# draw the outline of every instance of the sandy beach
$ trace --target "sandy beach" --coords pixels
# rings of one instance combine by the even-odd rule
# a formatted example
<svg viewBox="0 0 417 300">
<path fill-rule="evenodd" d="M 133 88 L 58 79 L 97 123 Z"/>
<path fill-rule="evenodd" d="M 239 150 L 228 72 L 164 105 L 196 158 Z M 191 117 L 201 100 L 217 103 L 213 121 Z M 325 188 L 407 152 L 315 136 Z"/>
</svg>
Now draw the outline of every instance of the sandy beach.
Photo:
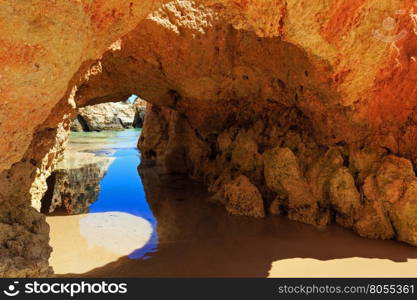
<svg viewBox="0 0 417 300">
<path fill-rule="evenodd" d="M 51 230 L 50 235 L 50 243 L 54 250 L 51 255 L 49 262 L 56 273 L 83 273 L 104 265 L 130 253 L 146 244 L 152 233 L 152 227 L 150 223 L 144 219 L 130 214 L 118 212 L 108 212 L 106 213 L 95 213 L 84 215 L 62 216 L 55 216 L 47 217 L 47 221 L 50 225 Z"/>
<path fill-rule="evenodd" d="M 355 257 L 351 258 L 336 259 L 325 261 L 321 261 L 316 259 L 306 258 L 300 258 L 286 259 L 273 262 L 268 278 L 297 278 L 301 277 L 316 278 L 335 278 L 340 277 L 344 278 L 371 277 L 382 278 L 380 277 L 390 278 L 417 277 L 417 259 L 409 259 L 405 262 L 396 262 L 387 259 L 367 258 Z"/>
</svg>

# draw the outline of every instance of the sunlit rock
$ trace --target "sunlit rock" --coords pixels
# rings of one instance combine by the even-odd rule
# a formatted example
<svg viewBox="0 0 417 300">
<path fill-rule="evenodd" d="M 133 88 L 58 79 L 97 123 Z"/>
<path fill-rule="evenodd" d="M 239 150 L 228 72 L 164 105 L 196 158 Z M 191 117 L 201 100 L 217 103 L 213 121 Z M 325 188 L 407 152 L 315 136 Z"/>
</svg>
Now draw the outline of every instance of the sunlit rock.
<svg viewBox="0 0 417 300">
<path fill-rule="evenodd" d="M 106 103 L 83 107 L 78 109 L 78 114 L 75 120 L 74 118 L 75 124 L 71 126 L 77 130 L 72 131 L 91 131 L 114 130 L 122 130 L 128 128 L 133 128 L 135 123 L 138 124 L 142 122 L 136 118 L 140 118 L 140 111 L 134 104 L 123 102 L 119 103 Z"/>
<path fill-rule="evenodd" d="M 413 53 L 417 43 L 415 32 L 415 5 L 410 1 L 394 0 L 324 1 L 320 0 L 264 1 L 225 0 L 175 1 L 62 1 L 54 4 L 42 1 L 3 1 L 0 5 L 0 63 L 0 139 L 0 200 L 6 215 L 19 211 L 19 207 L 39 206 L 39 200 L 45 189 L 45 180 L 56 165 L 59 150 L 53 146 L 62 142 L 60 127 L 69 128 L 68 120 L 75 117 L 77 107 L 108 102 L 120 102 L 135 93 L 152 104 L 152 113 L 145 117 L 144 138 L 139 144 L 145 161 L 164 166 L 166 171 L 186 174 L 205 183 L 215 192 L 232 178 L 245 175 L 260 192 L 265 208 L 278 199 L 283 212 L 292 219 L 316 225 L 328 224 L 336 214 L 348 212 L 331 199 L 328 193 L 331 175 L 342 167 L 349 172 L 362 199 L 360 208 L 351 210 L 342 222 L 364 236 L 378 238 L 396 238 L 415 245 L 415 226 L 413 222 L 416 149 L 417 59 Z M 274 149 L 281 149 L 277 161 L 285 170 L 276 170 L 261 158 Z M 34 272 L 47 269 L 47 251 L 40 252 L 39 263 L 33 265 Z M 2 245 L 5 255 L 19 265 L 19 255 Z M 386 28 L 384 19 L 396 15 L 396 29 Z M 343 194 L 355 196 L 350 179 L 348 175 L 342 182 L 350 183 L 349 191 Z M 328 151 L 336 148 L 336 168 Z M 271 182 L 271 168 L 277 175 Z M 7 275 L 8 266 L 0 270 Z M 41 239 L 47 249 L 47 239 Z"/>
</svg>

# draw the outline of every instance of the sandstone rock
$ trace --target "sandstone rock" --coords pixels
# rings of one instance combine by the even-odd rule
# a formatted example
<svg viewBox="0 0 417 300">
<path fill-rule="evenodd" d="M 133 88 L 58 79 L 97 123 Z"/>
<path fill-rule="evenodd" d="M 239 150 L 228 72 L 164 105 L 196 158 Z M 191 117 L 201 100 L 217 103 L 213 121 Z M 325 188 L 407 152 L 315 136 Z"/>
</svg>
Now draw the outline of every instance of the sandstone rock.
<svg viewBox="0 0 417 300">
<path fill-rule="evenodd" d="M 412 164 L 409 160 L 391 155 L 384 158 L 376 172 L 365 179 L 364 190 L 367 199 L 373 201 L 377 213 L 375 215 L 380 219 L 378 220 L 375 216 L 372 221 L 380 223 L 375 226 L 392 227 L 390 237 L 394 236 L 394 230 L 398 239 L 417 246 L 417 241 L 416 237 L 417 227 L 414 214 L 417 210 L 416 193 L 416 179 Z M 390 232 L 387 228 L 386 232 Z"/>
<path fill-rule="evenodd" d="M 265 178 L 267 186 L 274 191 L 280 194 L 289 194 L 288 190 L 293 187 L 305 185 L 302 178 L 299 168 L 296 156 L 294 154 L 290 149 L 286 148 L 275 148 L 264 153 L 265 168 L 264 170 L 265 174 Z"/>
<path fill-rule="evenodd" d="M 392 239 L 395 235 L 395 233 L 390 222 L 390 221 L 386 215 L 380 202 L 370 202 L 361 207 L 359 211 L 357 216 L 357 220 L 354 225 L 354 230 L 361 236 L 369 238 L 382 239 Z"/>
<path fill-rule="evenodd" d="M 156 165 L 163 168 L 167 173 L 182 174 L 188 174 L 192 177 L 202 181 L 205 176 L 209 176 L 210 170 L 209 160 L 210 152 L 210 148 L 202 141 L 197 137 L 197 133 L 190 126 L 188 120 L 177 112 L 171 109 L 154 105 L 147 105 L 145 117 L 144 127 L 138 143 L 142 155 L 141 162 L 146 165 Z"/>
<path fill-rule="evenodd" d="M 223 186 L 215 183 L 225 170 L 235 179 L 242 174 L 255 183 L 266 202 L 271 202 L 277 193 L 289 211 L 289 217 L 309 223 L 327 223 L 326 217 L 331 209 L 345 210 L 332 204 L 326 193 L 329 175 L 340 169 L 316 164 L 330 148 L 337 146 L 344 159 L 344 170 L 350 173 L 364 198 L 354 225 L 355 230 L 365 236 L 389 238 L 393 236 L 414 244 L 414 225 L 409 219 L 414 208 L 412 201 L 400 191 L 412 193 L 414 177 L 411 161 L 416 160 L 416 58 L 412 55 L 416 45 L 415 26 L 415 7 L 411 1 L 391 0 L 331 1 L 229 0 L 173 1 L 161 6 L 163 1 L 79 1 L 51 3 L 43 1 L 3 1 L 0 5 L 0 63 L 0 90 L 2 96 L 0 100 L 0 204 L 6 204 L 4 214 L 19 210 L 18 205 L 29 206 L 31 188 L 34 195 L 41 195 L 46 175 L 53 169 L 58 152 L 52 149 L 59 134 L 58 124 L 75 115 L 75 107 L 114 101 L 121 101 L 135 93 L 154 105 L 145 119 L 143 138 L 140 144 L 144 156 L 171 172 L 187 173 L 211 186 Z M 232 157 L 238 134 L 256 127 L 255 134 L 250 134 L 251 142 L 235 150 L 233 166 Z M 397 16 L 396 30 L 382 29 L 383 20 L 399 11 L 407 12 Z M 254 164 L 251 159 L 255 145 L 264 162 Z M 22 259 L 4 250 L 14 266 Z M 38 260 L 46 266 L 47 251 Z M 284 170 L 272 166 L 275 159 Z M 241 154 L 249 149 L 247 162 Z M 15 274 L 5 266 L 0 271 Z M 33 272 L 43 269 L 34 265 Z M 226 131 L 231 143 L 223 135 Z M 310 174 L 324 174 L 316 178 Z"/>
<path fill-rule="evenodd" d="M 138 113 L 136 108 L 133 104 L 123 102 L 119 103 L 107 103 L 94 105 L 81 108 L 78 109 L 78 114 L 77 118 L 86 130 L 87 131 L 118 130 L 122 130 L 126 128 L 132 128 L 134 124 L 137 113 Z"/>
<path fill-rule="evenodd" d="M 306 173 L 306 181 L 307 181 L 312 194 L 320 209 L 319 214 L 320 224 L 324 225 L 330 223 L 331 213 L 331 205 L 328 203 L 332 200 L 329 199 L 330 193 L 329 188 L 331 179 L 333 179 L 338 169 L 342 168 L 344 161 L 339 149 L 335 148 L 331 148 L 323 154 L 311 165 Z"/>
<path fill-rule="evenodd" d="M 146 108 L 138 108 L 137 106 L 135 113 L 133 122 L 132 126 L 135 128 L 142 128 L 144 123 L 145 114 Z"/>
<path fill-rule="evenodd" d="M 37 212 L 34 208 L 27 206 L 17 206 L 12 209 L 3 203 L 1 206 L 0 245 L 1 261 L 0 263 L 1 277 L 46 277 L 52 275 L 52 268 L 49 267 L 47 259 L 52 249 L 48 246 L 49 236 L 49 226 L 45 221 L 45 217 Z"/>
<path fill-rule="evenodd" d="M 354 218 L 357 212 L 357 210 L 361 208 L 360 196 L 355 185 L 354 178 L 350 173 L 347 168 L 342 167 L 337 170 L 332 177 L 329 182 L 329 197 L 330 203 L 332 207 L 336 213 L 336 222 L 341 225 L 348 228 L 352 227 L 354 223 Z"/>
<path fill-rule="evenodd" d="M 239 215 L 255 217 L 259 218 L 265 216 L 264 206 L 263 201 L 261 195 L 256 187 L 250 181 L 247 177 L 242 175 L 228 183 L 224 187 L 224 196 L 227 200 L 226 208 L 228 212 L 235 215 Z"/>
<path fill-rule="evenodd" d="M 41 125 L 53 114 L 57 117 L 51 128 L 55 128 L 65 114 L 74 108 L 70 106 L 67 107 L 62 99 L 67 100 L 74 86 L 96 60 L 116 41 L 131 30 L 150 13 L 159 7 L 163 1 L 155 0 L 136 0 L 125 2 L 113 0 L 81 1 L 52 3 L 47 0 L 21 2 L 5 1 L 0 4 L 1 23 L 0 30 L 2 38 L 0 42 L 0 60 L 2 67 L 0 71 L 0 82 L 1 98 L 0 135 L 4 142 L 0 146 L 0 172 L 11 167 L 12 164 L 21 160 Z M 15 131 L 21 124 L 25 124 L 24 129 Z M 53 111 L 58 104 L 60 111 Z M 130 95 L 124 95 L 125 99 Z"/>
<path fill-rule="evenodd" d="M 327 151 L 311 166 L 306 175 L 306 176 L 311 184 L 313 191 L 317 199 L 324 199 L 327 192 L 328 184 L 329 180 L 334 177 L 334 173 L 338 170 L 343 167 L 344 161 L 339 149 L 335 148 L 332 148 Z"/>
<path fill-rule="evenodd" d="M 358 181 L 363 183 L 366 177 L 375 171 L 379 167 L 379 163 L 386 154 L 386 150 L 382 149 L 383 148 L 372 149 L 369 147 L 365 147 L 362 149 L 358 149 L 358 147 L 352 146 L 349 152 L 350 167 L 353 171 L 357 173 Z"/>
<path fill-rule="evenodd" d="M 397 239 L 413 245 L 417 246 L 417 222 L 416 218 L 417 208 L 417 180 L 414 178 L 406 184 L 406 190 L 404 194 L 401 199 L 392 206 L 390 212 L 392 223 L 397 235 Z"/>
<path fill-rule="evenodd" d="M 269 213 L 270 211 L 271 215 L 279 215 L 281 214 L 281 210 L 280 206 L 281 204 L 279 200 L 278 199 L 274 199 L 269 208 Z"/>
<path fill-rule="evenodd" d="M 248 134 L 242 131 L 238 135 L 236 139 L 236 144 L 233 149 L 231 158 L 232 164 L 239 168 L 243 171 L 251 171 L 255 169 L 260 156 L 258 152 L 258 147 L 256 143 L 251 138 Z"/>
<path fill-rule="evenodd" d="M 135 101 L 134 104 L 134 106 L 136 110 L 134 119 L 133 123 L 133 127 L 136 128 L 142 128 L 143 126 L 145 115 L 146 110 L 147 102 L 142 99 L 138 97 Z"/>
<path fill-rule="evenodd" d="M 232 140 L 230 135 L 228 131 L 224 131 L 218 136 L 217 141 L 218 145 L 221 152 L 227 152 L 229 149 L 230 151 L 230 147 L 232 144 Z"/>
<path fill-rule="evenodd" d="M 315 199 L 311 193 L 310 188 L 303 177 L 300 171 L 297 159 L 293 152 L 287 148 L 275 148 L 264 152 L 264 172 L 266 185 L 282 197 L 288 197 L 288 212 L 289 218 L 311 224 L 316 224 L 318 216 L 317 199 Z"/>
<path fill-rule="evenodd" d="M 53 146 L 50 149 L 47 155 L 43 157 L 39 164 L 35 163 L 34 165 L 35 169 L 35 175 L 31 184 L 29 192 L 31 197 L 31 204 L 36 210 L 40 211 L 41 205 L 41 200 L 47 189 L 47 185 L 46 181 L 53 171 L 62 159 L 64 154 L 64 150 L 68 141 L 69 134 L 68 125 L 69 119 L 60 124 L 57 130 Z"/>
<path fill-rule="evenodd" d="M 72 120 L 70 127 L 70 130 L 74 132 L 77 132 L 88 131 L 88 127 L 84 125 L 84 127 L 81 122 L 85 121 L 83 120 L 78 116 L 76 118 Z"/>
</svg>

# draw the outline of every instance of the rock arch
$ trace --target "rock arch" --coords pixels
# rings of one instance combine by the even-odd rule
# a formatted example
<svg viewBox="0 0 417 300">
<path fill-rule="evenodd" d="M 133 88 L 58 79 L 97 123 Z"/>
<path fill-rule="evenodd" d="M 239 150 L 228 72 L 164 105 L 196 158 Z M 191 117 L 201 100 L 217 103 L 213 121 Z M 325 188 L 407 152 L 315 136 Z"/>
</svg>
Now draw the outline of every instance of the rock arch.
<svg viewBox="0 0 417 300">
<path fill-rule="evenodd" d="M 5 253 L 2 271 L 4 276 L 32 276 L 48 274 L 48 229 L 43 218 L 28 204 L 34 193 L 43 194 L 42 186 L 66 140 L 65 133 L 76 106 L 126 99 L 130 94 L 136 94 L 150 102 L 139 147 L 147 160 L 164 166 L 166 171 L 186 173 L 207 184 L 217 200 L 223 202 L 231 213 L 254 215 L 252 210 L 286 214 L 292 219 L 316 225 L 324 225 L 334 221 L 367 237 L 392 238 L 415 244 L 415 187 L 417 180 L 414 173 L 415 145 L 415 70 L 413 21 L 411 13 L 399 17 L 399 26 L 411 33 L 391 46 L 370 36 L 386 14 L 399 8 L 403 1 L 363 0 L 345 4 L 340 1 L 210 1 L 174 1 L 161 6 L 162 1 L 97 1 L 53 5 L 43 0 L 33 10 L 6 0 L 2 11 L 24 12 L 21 17 L 16 15 L 1 30 L 4 36 L 13 31 L 10 39 L 0 41 L 0 60 L 5 70 L 1 74 L 0 135 L 5 140 L 0 146 L 0 218 L 4 231 L 1 250 Z M 24 119 L 28 121 L 25 128 L 18 128 Z M 253 197 L 240 197 L 238 190 Z M 412 4 L 407 2 L 405 9 L 412 11 Z M 45 37 L 57 37 L 46 43 Z"/>
</svg>

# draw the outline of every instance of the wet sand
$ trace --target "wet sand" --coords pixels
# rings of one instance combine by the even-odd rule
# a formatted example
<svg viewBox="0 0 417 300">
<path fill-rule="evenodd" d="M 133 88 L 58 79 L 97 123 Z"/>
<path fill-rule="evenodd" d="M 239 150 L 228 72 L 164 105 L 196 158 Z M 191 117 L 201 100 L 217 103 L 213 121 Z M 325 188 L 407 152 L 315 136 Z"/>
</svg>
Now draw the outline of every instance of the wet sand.
<svg viewBox="0 0 417 300">
<path fill-rule="evenodd" d="M 207 201 L 208 195 L 202 186 L 180 177 L 161 176 L 151 169 L 142 169 L 141 174 L 149 204 L 157 220 L 158 245 L 155 253 L 150 254 L 148 259 L 134 259 L 124 256 L 81 274 L 62 274 L 57 276 L 106 277 L 284 277 L 322 277 L 345 276 L 350 277 L 363 276 L 392 277 L 417 276 L 417 248 L 395 241 L 371 240 L 359 237 L 352 232 L 336 226 L 331 226 L 321 229 L 288 220 L 284 217 L 268 217 L 261 220 L 245 217 L 229 216 L 222 206 Z"/>
</svg>

